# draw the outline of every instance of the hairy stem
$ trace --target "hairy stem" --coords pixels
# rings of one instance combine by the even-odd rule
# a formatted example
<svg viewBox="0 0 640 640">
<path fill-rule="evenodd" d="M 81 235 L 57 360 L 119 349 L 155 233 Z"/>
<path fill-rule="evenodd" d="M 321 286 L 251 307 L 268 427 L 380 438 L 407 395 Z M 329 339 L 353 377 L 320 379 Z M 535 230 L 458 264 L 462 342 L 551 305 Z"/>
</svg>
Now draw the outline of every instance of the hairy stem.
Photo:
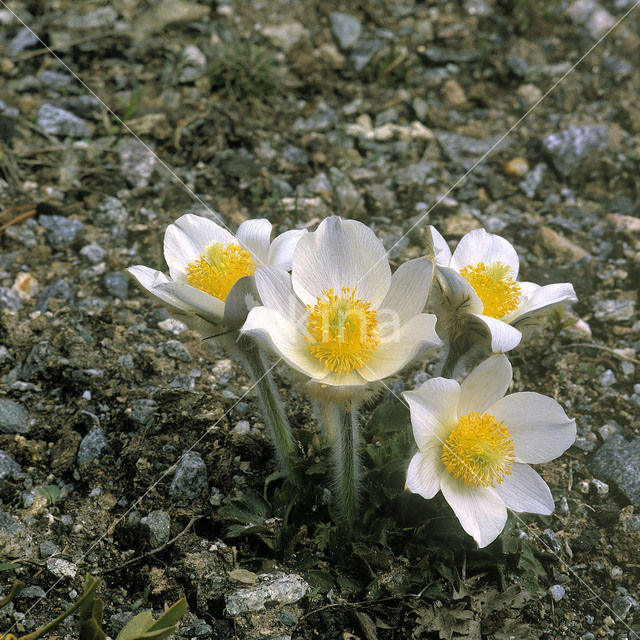
<svg viewBox="0 0 640 640">
<path fill-rule="evenodd" d="M 264 352 L 252 339 L 246 336 L 240 336 L 233 344 L 232 352 L 243 365 L 250 376 L 257 394 L 263 416 L 273 444 L 280 467 L 292 478 L 297 456 L 297 447 L 278 391 L 268 366 Z"/>
</svg>

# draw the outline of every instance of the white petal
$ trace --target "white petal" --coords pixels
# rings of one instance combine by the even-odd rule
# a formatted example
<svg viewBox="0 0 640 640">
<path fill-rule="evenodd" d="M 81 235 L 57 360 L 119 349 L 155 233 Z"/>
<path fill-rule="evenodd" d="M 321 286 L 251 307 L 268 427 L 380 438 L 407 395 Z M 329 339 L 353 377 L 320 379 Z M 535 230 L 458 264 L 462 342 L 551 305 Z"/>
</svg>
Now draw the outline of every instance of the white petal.
<svg viewBox="0 0 640 640">
<path fill-rule="evenodd" d="M 191 262 L 199 258 L 205 247 L 214 242 L 219 242 L 226 245 L 237 242 L 233 235 L 211 220 L 194 214 L 186 214 L 167 227 L 164 238 L 164 254 L 172 279 L 179 281 L 185 281 L 185 268 Z"/>
<path fill-rule="evenodd" d="M 442 445 L 458 421 L 458 405 L 460 393 L 460 385 L 454 380 L 439 377 L 428 380 L 415 390 L 402 393 L 409 405 L 413 432 L 418 449 L 422 451 L 435 444 Z"/>
<path fill-rule="evenodd" d="M 423 311 L 431 286 L 434 269 L 433 263 L 429 259 L 419 258 L 404 263 L 393 273 L 389 290 L 381 304 L 380 309 L 395 311 L 394 316 L 401 325 Z"/>
<path fill-rule="evenodd" d="M 519 343 L 522 337 L 521 332 L 517 329 L 502 321 L 485 315 L 473 313 L 473 315 L 486 326 L 491 336 L 491 350 L 494 352 L 506 352 L 516 347 Z"/>
<path fill-rule="evenodd" d="M 444 267 L 437 267 L 432 290 L 432 299 L 427 302 L 430 307 L 432 302 L 437 305 L 436 313 L 460 315 L 467 313 L 482 313 L 484 307 L 482 302 L 467 280 L 452 268 Z"/>
<path fill-rule="evenodd" d="M 513 511 L 543 514 L 551 514 L 554 509 L 554 502 L 549 488 L 542 478 L 528 465 L 514 462 L 511 472 L 495 489 L 504 502 L 505 506 Z"/>
<path fill-rule="evenodd" d="M 270 238 L 272 227 L 271 223 L 265 219 L 248 220 L 240 224 L 236 236 L 237 240 L 242 247 L 249 251 L 253 260 L 256 265 L 264 265 L 268 264 L 270 244 Z"/>
<path fill-rule="evenodd" d="M 520 304 L 517 309 L 503 318 L 505 322 L 517 323 L 520 320 L 531 316 L 540 314 L 554 305 L 567 302 L 575 302 L 577 299 L 573 286 L 569 283 L 557 283 L 538 287 L 526 296 L 522 296 Z M 533 283 L 525 283 L 529 285 Z"/>
<path fill-rule="evenodd" d="M 269 265 L 290 271 L 294 251 L 301 237 L 307 233 L 307 230 L 290 230 L 281 234 L 274 239 L 269 250 L 268 263 Z"/>
<path fill-rule="evenodd" d="M 260 297 L 256 285 L 255 280 L 253 276 L 245 276 L 236 281 L 227 296 L 224 305 L 224 323 L 227 328 L 239 329 L 245 321 L 249 310 L 254 307 L 261 305 Z"/>
<path fill-rule="evenodd" d="M 434 226 L 430 225 L 428 228 L 428 232 L 431 237 L 431 241 L 432 245 L 430 249 L 437 265 L 447 266 L 448 267 L 450 263 L 452 254 L 450 249 L 445 239 L 437 230 Z M 428 249 L 427 256 L 431 257 Z"/>
<path fill-rule="evenodd" d="M 143 265 L 137 265 L 128 268 L 127 271 L 131 276 L 133 276 L 140 285 L 149 292 L 155 295 L 153 288 L 159 284 L 170 282 L 170 279 L 163 273 L 157 270 L 152 269 Z"/>
<path fill-rule="evenodd" d="M 504 396 L 512 380 L 512 368 L 506 356 L 499 354 L 488 358 L 475 368 L 461 383 L 461 395 L 459 405 L 459 412 L 461 416 L 474 412 L 484 413 L 491 405 Z"/>
<path fill-rule="evenodd" d="M 321 381 L 328 375 L 322 363 L 309 352 L 305 338 L 290 321 L 275 310 L 263 306 L 251 309 L 243 326 L 240 331 L 254 336 L 268 346 L 274 353 L 285 361 L 288 365 L 315 380 Z"/>
<path fill-rule="evenodd" d="M 323 385 L 327 385 L 339 387 L 352 387 L 357 386 L 362 387 L 368 384 L 367 382 L 358 371 L 353 370 L 347 373 L 339 373 L 329 372 L 321 381 Z"/>
<path fill-rule="evenodd" d="M 444 496 L 458 518 L 464 530 L 475 539 L 480 547 L 484 547 L 496 539 L 503 529 L 507 519 L 507 513 L 505 505 L 495 490 L 489 487 L 470 487 L 462 481 L 455 478 L 449 473 L 445 473 L 441 479 L 441 489 Z"/>
<path fill-rule="evenodd" d="M 406 481 L 406 485 L 409 490 L 420 495 L 426 499 L 430 499 L 434 497 L 440 489 L 440 476 L 443 472 L 443 465 L 440 459 L 442 452 L 442 445 L 428 446 L 426 449 L 415 454 L 410 462 L 407 472 Z"/>
<path fill-rule="evenodd" d="M 436 317 L 432 314 L 420 314 L 415 316 L 395 331 L 387 332 L 367 362 L 359 371 L 365 380 L 373 381 L 385 378 L 397 372 L 420 354 L 425 348 L 441 344 L 435 331 Z M 380 313 L 384 319 L 387 315 L 384 311 Z"/>
<path fill-rule="evenodd" d="M 390 286 L 391 274 L 386 251 L 382 243 L 366 225 L 354 220 L 343 220 L 337 217 L 330 217 L 321 222 L 316 231 L 301 236 L 293 256 L 292 267 L 293 289 L 305 304 L 314 305 L 323 292 L 333 288 L 336 294 L 340 293 L 343 287 L 357 287 L 356 297 L 372 304 L 373 308 L 378 308 Z"/>
<path fill-rule="evenodd" d="M 461 239 L 452 255 L 450 266 L 458 271 L 469 265 L 473 266 L 481 262 L 488 264 L 496 261 L 510 267 L 512 279 L 516 280 L 519 269 L 519 261 L 517 253 L 511 244 L 505 239 L 497 235 L 488 233 L 483 229 L 477 229 L 468 233 Z"/>
<path fill-rule="evenodd" d="M 301 333 L 305 332 L 304 322 L 307 316 L 304 305 L 295 294 L 292 287 L 290 274 L 282 269 L 269 266 L 262 266 L 257 268 L 254 274 L 258 291 L 263 305 L 277 311 L 294 324 Z"/>
<path fill-rule="evenodd" d="M 206 318 L 218 323 L 222 321 L 224 314 L 224 302 L 200 290 L 185 284 L 173 282 L 165 282 L 157 285 L 154 290 L 155 295 L 164 299 L 169 303 L 185 310 L 191 310 L 196 314 L 201 314 Z M 170 299 L 176 300 L 176 303 L 169 302 Z"/>
<path fill-rule="evenodd" d="M 504 426 L 508 428 L 514 443 L 514 449 L 518 461 L 528 463 L 537 463 L 549 461 L 559 456 L 574 442 L 576 434 L 575 420 L 569 419 L 563 409 L 555 400 L 534 392 L 520 392 L 504 397 L 488 408 L 487 413 L 504 422 Z"/>
</svg>

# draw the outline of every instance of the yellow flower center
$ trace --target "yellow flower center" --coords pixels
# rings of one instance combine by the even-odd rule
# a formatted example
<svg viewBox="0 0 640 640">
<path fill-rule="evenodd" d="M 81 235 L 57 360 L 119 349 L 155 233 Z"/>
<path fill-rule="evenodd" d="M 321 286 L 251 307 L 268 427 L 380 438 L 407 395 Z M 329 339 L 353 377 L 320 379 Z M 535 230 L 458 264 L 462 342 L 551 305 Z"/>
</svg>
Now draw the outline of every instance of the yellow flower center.
<svg viewBox="0 0 640 640">
<path fill-rule="evenodd" d="M 356 288 L 343 287 L 340 295 L 334 294 L 334 289 L 324 290 L 314 306 L 307 306 L 308 316 L 306 326 L 309 334 L 306 338 L 309 351 L 319 360 L 324 363 L 325 368 L 335 373 L 348 373 L 365 365 L 380 341 L 376 310 L 370 309 L 370 304 L 355 297 Z"/>
<path fill-rule="evenodd" d="M 457 425 L 452 431 L 444 444 L 441 458 L 447 470 L 455 477 L 461 479 L 468 485 L 474 487 L 481 486 L 486 487 L 499 485 L 511 472 L 512 464 L 515 459 L 514 446 L 508 430 L 501 421 L 497 422 L 493 416 L 482 413 L 472 412 L 460 418 Z"/>
<path fill-rule="evenodd" d="M 518 307 L 522 287 L 510 276 L 510 268 L 502 263 L 497 261 L 487 265 L 483 262 L 463 268 L 460 273 L 472 287 L 484 305 L 484 315 L 496 318 L 500 318 Z"/>
<path fill-rule="evenodd" d="M 200 257 L 187 265 L 186 270 L 187 281 L 190 285 L 224 301 L 234 284 L 241 278 L 254 273 L 255 266 L 249 252 L 244 249 L 238 244 L 225 245 L 219 242 L 213 242 L 205 248 Z"/>
</svg>

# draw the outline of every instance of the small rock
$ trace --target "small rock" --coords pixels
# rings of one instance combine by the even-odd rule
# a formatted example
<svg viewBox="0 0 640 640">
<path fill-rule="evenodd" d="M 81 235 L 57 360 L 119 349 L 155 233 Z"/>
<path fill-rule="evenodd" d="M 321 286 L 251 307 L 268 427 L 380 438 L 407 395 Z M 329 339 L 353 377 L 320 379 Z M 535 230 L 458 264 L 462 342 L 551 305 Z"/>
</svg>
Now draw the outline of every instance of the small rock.
<svg viewBox="0 0 640 640">
<path fill-rule="evenodd" d="M 355 45 L 359 38 L 362 30 L 362 26 L 360 20 L 354 16 L 339 12 L 332 12 L 329 17 L 330 21 L 330 27 L 332 34 L 338 43 L 339 47 L 344 51 L 351 49 Z"/>
<path fill-rule="evenodd" d="M 628 442 L 619 432 L 611 435 L 595 454 L 587 465 L 594 476 L 615 484 L 621 493 L 636 507 L 640 507 L 640 438 L 637 437 Z"/>
<path fill-rule="evenodd" d="M 194 451 L 191 451 L 184 454 L 177 466 L 169 491 L 170 496 L 183 497 L 189 499 L 197 499 L 207 487 L 208 483 L 207 468 L 200 454 Z"/>
<path fill-rule="evenodd" d="M 504 170 L 507 175 L 520 177 L 524 177 L 529 170 L 529 164 L 525 158 L 519 157 L 515 157 L 505 164 Z"/>
<path fill-rule="evenodd" d="M 606 299 L 604 300 L 596 300 L 593 306 L 594 317 L 598 320 L 605 322 L 624 322 L 632 319 L 635 314 L 635 301 L 632 299 Z"/>
<path fill-rule="evenodd" d="M 541 539 L 550 549 L 556 555 L 562 553 L 562 546 L 555 536 L 555 532 L 549 528 L 543 531 L 541 535 Z"/>
<path fill-rule="evenodd" d="M 107 228 L 117 226 L 124 225 L 128 219 L 128 214 L 122 203 L 119 199 L 112 196 L 105 196 L 98 206 L 95 212 L 89 212 L 93 222 L 99 226 Z"/>
<path fill-rule="evenodd" d="M 26 301 L 31 299 L 39 290 L 39 282 L 30 272 L 19 272 L 11 288 L 19 295 L 21 300 Z"/>
<path fill-rule="evenodd" d="M 588 252 L 580 246 L 572 242 L 546 225 L 540 226 L 540 236 L 541 242 L 546 249 L 559 258 L 578 260 L 583 258 L 588 255 Z"/>
<path fill-rule="evenodd" d="M 436 138 L 445 156 L 451 161 L 457 164 L 464 166 L 471 163 L 488 152 L 498 140 L 488 139 L 481 140 L 467 136 L 460 135 L 444 131 L 436 131 Z"/>
<path fill-rule="evenodd" d="M 539 163 L 534 168 L 525 175 L 524 180 L 520 182 L 519 187 L 522 192 L 528 197 L 532 199 L 536 196 L 538 189 L 543 182 L 545 178 L 547 170 L 547 165 L 543 163 Z"/>
<path fill-rule="evenodd" d="M 616 21 L 615 17 L 593 0 L 576 0 L 567 9 L 567 13 L 577 24 L 584 25 L 592 38 L 599 38 L 615 25 Z"/>
<path fill-rule="evenodd" d="M 245 148 L 241 147 L 236 149 L 225 149 L 217 154 L 213 159 L 212 164 L 225 176 L 238 179 L 249 179 L 257 177 L 259 173 L 259 169 L 254 155 Z"/>
<path fill-rule="evenodd" d="M 276 47 L 286 52 L 299 42 L 304 39 L 308 40 L 310 36 L 309 32 L 299 21 L 292 20 L 272 25 L 265 26 L 262 30 L 263 35 Z"/>
<path fill-rule="evenodd" d="M 207 60 L 205 54 L 199 48 L 194 45 L 186 45 L 182 52 L 180 63 L 179 81 L 182 83 L 192 82 L 203 76 L 206 72 Z"/>
<path fill-rule="evenodd" d="M 609 126 L 598 124 L 600 125 L 574 126 L 569 126 L 566 130 L 548 135 L 543 141 L 543 146 L 549 155 L 556 169 L 563 177 L 567 177 L 591 154 L 605 149 L 609 146 L 608 138 Z"/>
<path fill-rule="evenodd" d="M 631 609 L 638 607 L 638 603 L 632 596 L 617 594 L 613 599 L 611 607 L 616 615 L 622 620 L 624 620 Z"/>
<path fill-rule="evenodd" d="M 174 318 L 167 318 L 157 323 L 158 327 L 164 331 L 170 333 L 174 335 L 178 335 L 183 332 L 188 328 L 186 324 Z"/>
<path fill-rule="evenodd" d="M 0 533 L 5 535 L 0 536 L 0 540 L 7 537 L 15 536 L 25 531 L 25 526 L 8 513 L 0 509 Z"/>
<path fill-rule="evenodd" d="M 129 414 L 129 419 L 136 424 L 147 426 L 153 418 L 159 406 L 157 402 L 151 399 L 143 399 L 132 400 L 131 405 L 131 410 Z"/>
<path fill-rule="evenodd" d="M 94 242 L 84 247 L 80 250 L 80 254 L 84 256 L 93 264 L 97 264 L 101 262 L 105 257 L 107 252 L 101 246 Z"/>
<path fill-rule="evenodd" d="M 602 481 L 598 479 L 592 479 L 591 485 L 596 491 L 597 495 L 602 496 L 607 496 L 609 492 L 609 485 Z"/>
<path fill-rule="evenodd" d="M 54 249 L 62 249 L 68 247 L 74 242 L 84 226 L 80 221 L 57 215 L 40 215 L 38 219 L 39 224 L 47 230 L 47 239 Z"/>
<path fill-rule="evenodd" d="M 50 300 L 54 298 L 69 301 L 72 297 L 72 291 L 69 284 L 66 280 L 62 279 L 46 287 L 39 296 L 35 306 L 35 310 L 43 312 L 49 309 Z"/>
<path fill-rule="evenodd" d="M 151 547 L 154 549 L 163 545 L 170 539 L 170 515 L 165 511 L 157 510 L 149 513 L 146 519 L 146 524 L 149 529 L 149 538 Z"/>
<path fill-rule="evenodd" d="M 348 71 L 359 73 L 364 69 L 375 56 L 379 55 L 384 48 L 384 44 L 382 40 L 378 38 L 359 39 L 355 47 L 351 52 L 347 60 L 346 67 Z"/>
<path fill-rule="evenodd" d="M 566 592 L 565 588 L 562 585 L 556 584 L 549 587 L 549 592 L 551 596 L 555 602 L 559 602 L 564 597 Z"/>
<path fill-rule="evenodd" d="M 347 217 L 357 217 L 363 214 L 365 210 L 364 201 L 361 195 L 347 175 L 335 167 L 331 167 L 329 175 L 334 191 L 334 195 L 336 199 L 336 207 L 342 216 Z"/>
<path fill-rule="evenodd" d="M 109 294 L 118 299 L 123 300 L 127 299 L 128 295 L 129 278 L 125 272 L 107 272 L 103 278 L 103 283 L 106 290 Z"/>
<path fill-rule="evenodd" d="M 33 30 L 25 26 L 19 29 L 13 39 L 9 43 L 7 49 L 8 54 L 12 57 L 16 56 L 24 50 L 30 47 L 40 44 L 40 40 Z"/>
<path fill-rule="evenodd" d="M 22 309 L 23 303 L 18 293 L 11 288 L 7 287 L 0 287 L 0 312 L 6 309 L 13 313 L 17 313 Z"/>
<path fill-rule="evenodd" d="M 135 188 L 143 188 L 147 186 L 155 165 L 156 159 L 156 155 L 149 146 L 136 139 L 125 139 L 119 146 L 119 150 L 120 164 L 122 172 L 129 185 Z"/>
<path fill-rule="evenodd" d="M 461 108 L 467 105 L 467 97 L 464 91 L 457 81 L 453 79 L 449 79 L 443 84 L 442 91 L 443 103 L 450 108 Z"/>
<path fill-rule="evenodd" d="M 38 600 L 46 598 L 46 594 L 45 590 L 41 587 L 37 585 L 29 585 L 22 590 L 16 597 L 22 599 L 34 600 Z"/>
<path fill-rule="evenodd" d="M 59 549 L 57 545 L 51 541 L 47 540 L 40 543 L 39 548 L 39 553 L 41 558 L 45 559 L 50 557 L 57 553 Z"/>
<path fill-rule="evenodd" d="M 603 373 L 599 378 L 599 381 L 602 386 L 606 388 L 613 386 L 617 381 L 614 372 L 610 369 L 606 369 Z"/>
<path fill-rule="evenodd" d="M 21 404 L 4 398 L 0 398 L 0 433 L 23 434 L 29 431 L 28 417 L 29 413 L 27 409 Z"/>
<path fill-rule="evenodd" d="M 76 564 L 62 558 L 49 558 L 46 563 L 47 568 L 52 574 L 58 578 L 75 578 L 78 569 Z"/>
<path fill-rule="evenodd" d="M 322 133 L 332 130 L 338 121 L 338 116 L 335 110 L 323 103 L 316 108 L 316 110 L 307 118 L 298 118 L 294 124 L 294 130 L 299 133 L 317 132 Z"/>
<path fill-rule="evenodd" d="M 225 594 L 226 609 L 229 615 L 234 616 L 244 613 L 249 613 L 264 610 L 266 605 L 283 605 L 296 603 L 308 593 L 309 586 L 300 575 L 292 574 L 285 574 L 281 572 L 275 572 L 271 574 L 262 574 L 258 576 L 260 583 L 257 587 L 239 589 L 233 592 Z"/>
<path fill-rule="evenodd" d="M 599 542 L 601 535 L 600 531 L 592 529 L 585 529 L 572 544 L 572 548 L 576 551 L 581 552 L 588 552 L 592 550 L 595 545 Z"/>
<path fill-rule="evenodd" d="M 16 462 L 4 451 L 0 450 L 0 479 L 10 479 L 17 480 L 25 478 L 26 474 L 22 472 L 20 465 Z"/>
<path fill-rule="evenodd" d="M 232 432 L 238 435 L 244 435 L 250 432 L 251 427 L 249 422 L 245 420 L 240 420 L 233 429 Z"/>
<path fill-rule="evenodd" d="M 619 431 L 619 427 L 613 424 L 607 423 L 598 428 L 598 432 L 603 441 L 607 440 L 614 434 Z"/>
<path fill-rule="evenodd" d="M 79 466 L 90 460 L 98 458 L 104 454 L 108 447 L 108 441 L 104 433 L 101 428 L 98 427 L 91 430 L 81 441 L 78 449 L 77 458 L 77 463 Z"/>
<path fill-rule="evenodd" d="M 411 186 L 423 184 L 429 175 L 432 174 L 435 167 L 432 163 L 422 161 L 422 162 L 409 165 L 400 170 L 395 174 L 394 179 L 397 186 Z"/>
<path fill-rule="evenodd" d="M 49 134 L 74 138 L 87 138 L 91 136 L 91 132 L 86 124 L 81 118 L 70 112 L 45 102 L 39 109 L 37 119 L 37 123 L 43 130 Z"/>
<path fill-rule="evenodd" d="M 132 23 L 134 36 L 143 41 L 152 33 L 162 31 L 168 24 L 185 23 L 194 22 L 202 19 L 209 15 L 212 7 L 186 0 L 161 0 L 159 3 L 152 6 L 141 15 Z"/>
<path fill-rule="evenodd" d="M 192 356 L 183 344 L 178 340 L 169 340 L 161 345 L 160 345 L 163 353 L 164 353 L 169 357 L 187 363 L 192 362 Z"/>
</svg>

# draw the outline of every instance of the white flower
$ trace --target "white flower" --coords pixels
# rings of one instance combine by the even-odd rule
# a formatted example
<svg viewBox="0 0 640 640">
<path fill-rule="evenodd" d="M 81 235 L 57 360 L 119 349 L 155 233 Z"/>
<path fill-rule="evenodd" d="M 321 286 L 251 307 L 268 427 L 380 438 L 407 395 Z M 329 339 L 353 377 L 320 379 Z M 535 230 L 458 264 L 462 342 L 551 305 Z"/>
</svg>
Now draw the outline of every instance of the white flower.
<svg viewBox="0 0 640 640">
<path fill-rule="evenodd" d="M 357 221 L 332 217 L 321 222 L 316 231 L 301 237 L 293 255 L 291 275 L 272 267 L 259 267 L 255 273 L 257 287 L 264 305 L 251 310 L 241 331 L 259 338 L 292 367 L 316 382 L 332 386 L 365 385 L 393 374 L 414 358 L 427 346 L 440 343 L 435 332 L 435 316 L 422 313 L 431 283 L 433 268 L 431 260 L 417 259 L 403 264 L 392 276 L 386 252 L 381 242 L 367 226 Z"/>
<path fill-rule="evenodd" d="M 474 537 L 480 547 L 486 546 L 500 534 L 507 519 L 507 508 L 517 512 L 549 514 L 553 511 L 554 503 L 548 486 L 528 464 L 545 462 L 560 456 L 575 440 L 576 424 L 555 400 L 534 392 L 520 392 L 503 397 L 512 379 L 512 369 L 506 356 L 499 354 L 486 360 L 470 373 L 462 383 L 443 378 L 431 378 L 414 391 L 403 393 L 409 404 L 414 437 L 419 450 L 412 459 L 408 468 L 406 484 L 409 490 L 427 499 L 433 498 L 440 489 L 466 532 Z"/>
<path fill-rule="evenodd" d="M 467 333 L 470 325 L 482 323 L 491 336 L 491 349 L 496 352 L 512 350 L 520 341 L 524 327 L 534 322 L 534 318 L 554 305 L 577 300 L 573 287 L 570 283 L 553 284 L 542 286 L 529 282 L 518 282 L 519 261 L 516 251 L 506 239 L 479 229 L 467 233 L 460 241 L 452 254 L 445 240 L 435 228 L 430 227 L 434 256 L 437 266 L 436 282 L 429 304 L 438 317 L 437 329 L 440 334 L 455 339 Z"/>
<path fill-rule="evenodd" d="M 167 227 L 164 239 L 164 254 L 169 270 L 169 275 L 142 265 L 130 267 L 128 271 L 143 288 L 166 304 L 185 319 L 190 326 L 205 331 L 211 331 L 211 325 L 238 329 L 245 320 L 249 308 L 259 303 L 253 275 L 256 266 L 264 264 L 290 270 L 292 253 L 297 242 L 305 231 L 287 231 L 270 242 L 272 224 L 265 219 L 248 220 L 241 224 L 235 236 L 211 220 L 194 214 L 186 214 Z"/>
</svg>

